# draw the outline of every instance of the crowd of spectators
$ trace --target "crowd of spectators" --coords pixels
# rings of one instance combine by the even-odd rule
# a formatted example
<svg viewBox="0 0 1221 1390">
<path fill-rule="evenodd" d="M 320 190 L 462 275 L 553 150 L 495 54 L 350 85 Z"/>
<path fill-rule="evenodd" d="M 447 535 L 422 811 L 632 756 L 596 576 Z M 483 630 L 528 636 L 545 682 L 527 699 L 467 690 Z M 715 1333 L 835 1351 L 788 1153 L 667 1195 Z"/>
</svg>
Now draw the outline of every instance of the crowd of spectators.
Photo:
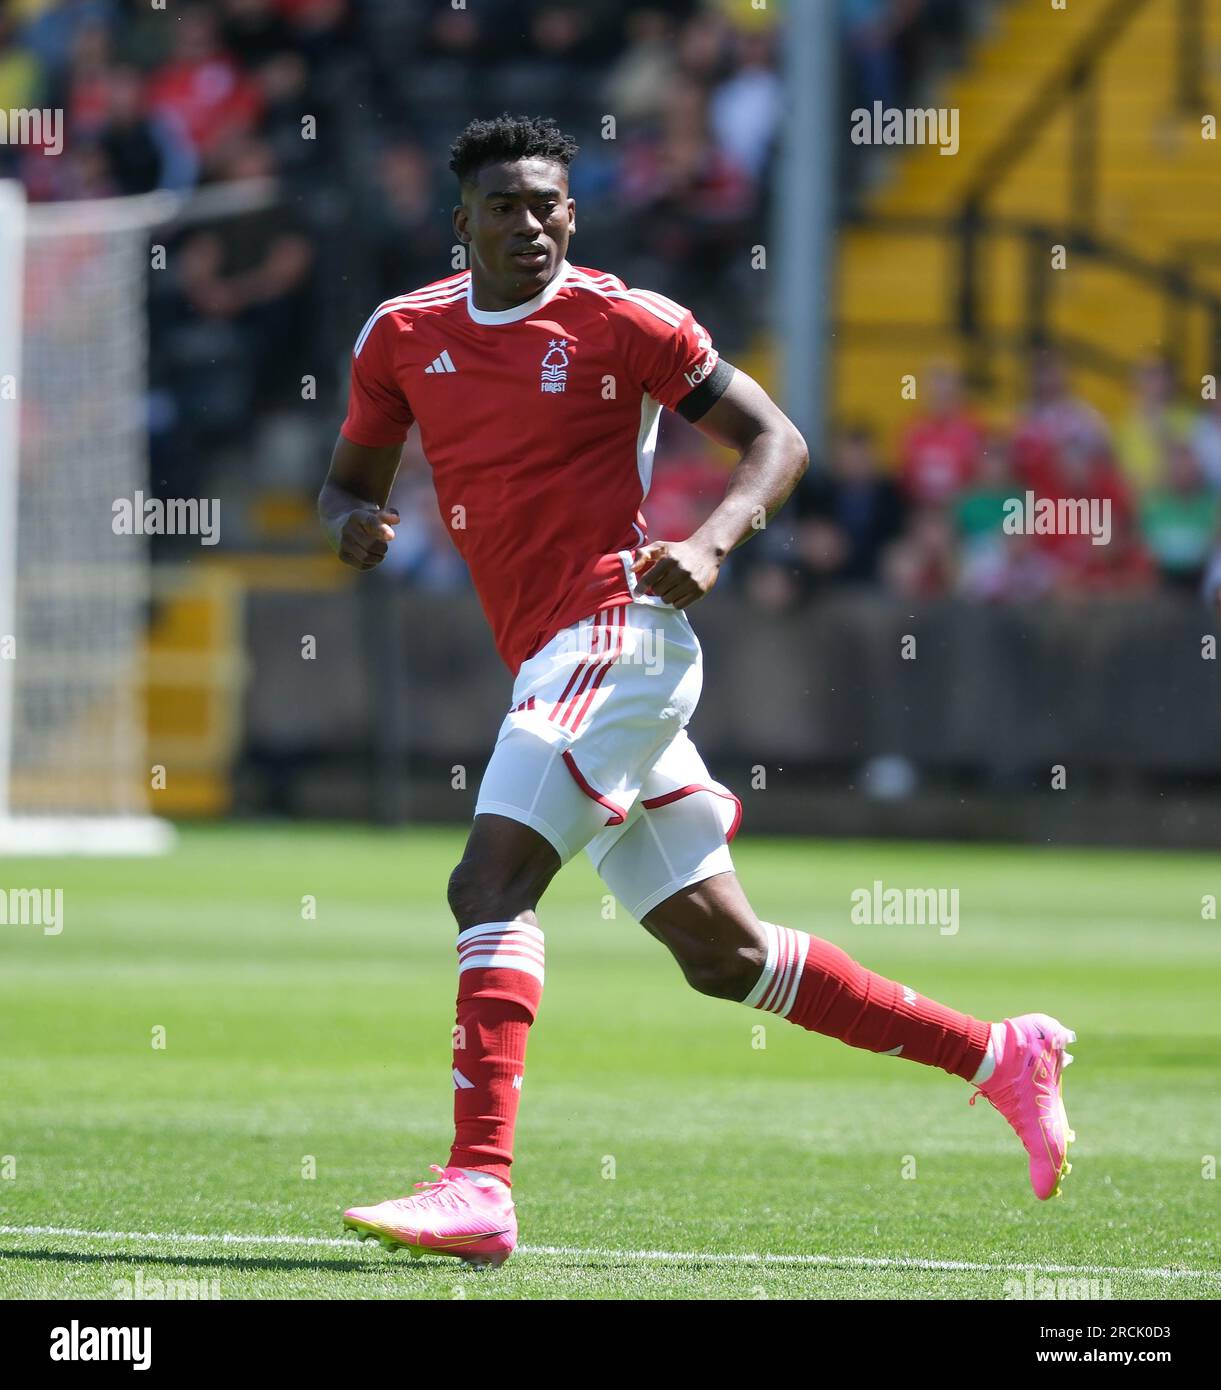
<svg viewBox="0 0 1221 1390">
<path fill-rule="evenodd" d="M 342 414 L 349 346 L 372 306 L 392 294 L 451 273 L 455 251 L 448 145 L 468 120 L 505 110 L 541 111 L 556 118 L 582 145 L 571 183 L 584 213 L 574 260 L 604 266 L 689 304 L 729 350 L 747 341 L 765 319 L 748 258 L 765 213 L 780 110 L 775 6 L 757 8 L 746 0 L 484 0 L 460 6 L 443 0 L 179 0 L 160 8 L 144 0 L 10 0 L 0 13 L 0 109 L 60 109 L 65 125 L 62 153 L 0 143 L 0 177 L 18 176 L 35 202 L 173 191 L 274 189 L 270 202 L 246 214 L 185 215 L 156 234 L 169 245 L 164 273 L 150 275 L 153 473 L 156 487 L 198 491 L 215 475 L 257 487 L 267 448 L 250 460 L 250 442 L 287 413 L 318 427 L 317 450 Z M 301 484 L 315 481 L 319 452 L 301 460 Z"/>
<path fill-rule="evenodd" d="M 1005 427 L 988 426 L 966 401 L 960 372 L 947 364 L 932 365 L 922 376 L 923 392 L 891 458 L 886 458 L 869 429 L 851 425 L 836 431 L 826 468 L 811 469 L 792 502 L 788 526 L 744 580 L 761 603 L 784 607 L 829 587 L 863 583 L 882 586 L 907 599 L 934 599 L 958 593 L 979 600 L 1037 599 L 1046 596 L 1143 594 L 1157 587 L 1216 598 L 1221 586 L 1221 403 L 1209 398 L 1192 409 L 1178 393 L 1170 363 L 1150 356 L 1133 373 L 1130 406 L 1113 426 L 1073 391 L 1061 356 L 1048 348 L 1032 357 L 1027 400 Z M 1046 527 L 1036 520 L 1038 506 L 1071 500 L 1090 509 L 1045 506 Z"/>
<path fill-rule="evenodd" d="M 275 195 L 252 211 L 169 227 L 167 271 L 149 276 L 152 330 L 150 418 L 155 484 L 177 494 L 206 492 L 226 456 L 256 489 L 265 451 L 250 447 L 265 420 L 293 414 L 316 432 L 297 453 L 300 488 L 313 489 L 344 400 L 348 346 L 371 306 L 390 294 L 449 273 L 453 251 L 448 143 L 468 119 L 502 110 L 546 110 L 582 143 L 571 186 L 585 213 L 573 259 L 605 267 L 690 305 L 731 361 L 767 322 L 748 254 L 767 220 L 782 99 L 779 8 L 741 0 L 497 0 L 216 0 L 153 6 L 146 0 L 10 0 L 0 14 L 0 109 L 60 108 L 66 117 L 63 154 L 0 144 L 0 175 L 21 177 L 33 201 L 265 186 Z M 945 364 L 926 371 L 916 415 L 890 458 L 864 425 L 841 427 L 766 542 L 734 557 L 731 578 L 764 604 L 785 607 L 838 584 L 879 584 L 912 599 L 962 593 L 982 599 L 1220 585 L 1221 403 L 1188 408 L 1166 363 L 1150 359 L 1136 372 L 1128 416 L 1109 424 L 1071 392 L 1062 362 L 1046 352 L 1032 362 L 1028 402 L 1004 430 L 986 425 L 967 404 L 958 372 Z M 960 0 L 840 0 L 844 105 L 903 103 L 966 34 L 971 7 Z M 722 491 L 724 471 L 690 425 L 666 415 L 649 509 L 653 535 L 686 535 Z M 426 471 L 415 444 L 396 499 L 405 518 L 392 566 L 411 582 L 443 589 L 464 585 L 465 575 L 434 518 Z M 1093 498 L 1110 504 L 1110 538 L 1005 534 L 1002 504 L 1029 489 L 1042 498 Z"/>
<path fill-rule="evenodd" d="M 689 304 L 728 354 L 741 350 L 767 319 L 748 254 L 765 226 L 781 100 L 777 27 L 783 7 L 742 0 L 282 0 L 9 0 L 0 10 L 0 110 L 56 109 L 66 118 L 62 153 L 0 143 L 0 177 L 18 176 L 36 202 L 274 183 L 274 202 L 244 217 L 192 218 L 159 230 L 170 251 L 164 274 L 152 277 L 153 460 L 157 486 L 195 488 L 236 460 L 267 420 L 287 411 L 328 426 L 342 406 L 347 349 L 372 303 L 450 272 L 453 254 L 448 143 L 469 119 L 503 110 L 546 111 L 576 136 L 583 148 L 571 184 L 585 214 L 574 256 Z M 967 0 L 842 0 L 844 102 L 899 99 L 963 23 Z M 301 381 L 307 375 L 318 384 L 303 405 Z"/>
</svg>

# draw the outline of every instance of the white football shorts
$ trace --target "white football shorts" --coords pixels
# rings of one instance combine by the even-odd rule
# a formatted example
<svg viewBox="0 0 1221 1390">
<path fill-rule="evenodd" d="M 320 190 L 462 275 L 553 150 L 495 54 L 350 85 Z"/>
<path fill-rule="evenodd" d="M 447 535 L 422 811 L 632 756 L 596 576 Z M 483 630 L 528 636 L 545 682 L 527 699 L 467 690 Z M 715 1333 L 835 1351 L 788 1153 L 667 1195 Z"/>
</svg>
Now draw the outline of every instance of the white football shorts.
<svg viewBox="0 0 1221 1390">
<path fill-rule="evenodd" d="M 475 814 L 499 814 L 529 825 L 549 841 L 564 864 L 584 847 L 603 881 L 638 921 L 676 891 L 734 867 L 728 845 L 740 822 L 741 806 L 734 794 L 712 779 L 685 729 L 702 689 L 702 651 L 686 614 L 649 597 L 608 608 L 561 631 L 518 671 L 511 703 L 481 785 Z"/>
</svg>

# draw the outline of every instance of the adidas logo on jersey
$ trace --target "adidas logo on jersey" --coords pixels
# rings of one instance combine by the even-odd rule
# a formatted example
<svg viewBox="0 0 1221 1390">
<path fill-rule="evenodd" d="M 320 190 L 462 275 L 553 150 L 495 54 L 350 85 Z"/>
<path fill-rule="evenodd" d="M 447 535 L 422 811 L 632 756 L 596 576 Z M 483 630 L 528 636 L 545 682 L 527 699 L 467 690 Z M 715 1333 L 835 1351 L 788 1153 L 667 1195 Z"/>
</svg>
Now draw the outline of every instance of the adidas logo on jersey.
<svg viewBox="0 0 1221 1390">
<path fill-rule="evenodd" d="M 426 374 L 454 373 L 457 369 L 452 360 L 447 350 L 443 350 L 425 370 Z"/>
</svg>

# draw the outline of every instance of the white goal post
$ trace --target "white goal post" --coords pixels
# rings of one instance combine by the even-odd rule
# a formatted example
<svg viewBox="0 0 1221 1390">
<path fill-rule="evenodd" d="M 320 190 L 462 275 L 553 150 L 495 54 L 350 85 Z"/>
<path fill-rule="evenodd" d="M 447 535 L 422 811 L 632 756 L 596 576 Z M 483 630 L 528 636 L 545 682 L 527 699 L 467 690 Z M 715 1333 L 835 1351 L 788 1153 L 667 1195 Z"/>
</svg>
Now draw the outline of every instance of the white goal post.
<svg viewBox="0 0 1221 1390">
<path fill-rule="evenodd" d="M 150 772 L 145 748 L 144 653 L 150 593 L 150 562 L 146 537 L 113 533 L 113 506 L 148 485 L 146 426 L 148 231 L 167 214 L 162 197 L 27 207 L 19 184 L 0 182 L 0 854 L 147 854 L 165 851 L 175 840 L 172 826 L 151 814 Z"/>
</svg>

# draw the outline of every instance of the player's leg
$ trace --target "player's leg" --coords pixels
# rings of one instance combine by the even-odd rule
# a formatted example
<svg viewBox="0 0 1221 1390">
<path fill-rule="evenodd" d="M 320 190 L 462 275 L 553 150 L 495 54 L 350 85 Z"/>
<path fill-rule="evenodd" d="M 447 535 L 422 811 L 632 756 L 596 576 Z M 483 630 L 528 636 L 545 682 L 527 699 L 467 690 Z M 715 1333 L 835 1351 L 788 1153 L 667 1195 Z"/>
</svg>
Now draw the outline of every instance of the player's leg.
<svg viewBox="0 0 1221 1390">
<path fill-rule="evenodd" d="M 448 1164 L 415 1195 L 345 1212 L 345 1226 L 394 1249 L 455 1255 L 473 1264 L 502 1264 L 516 1246 L 517 1226 L 510 1187 L 513 1138 L 524 1073 L 528 1032 L 537 1015 L 544 981 L 544 937 L 534 910 L 559 866 L 600 822 L 593 805 L 576 786 L 557 749 L 523 729 L 513 728 L 499 739 L 483 781 L 476 814 L 462 858 L 449 877 L 448 901 L 457 924 L 458 984 L 453 1044 L 454 1140 Z"/>
<path fill-rule="evenodd" d="M 432 1166 L 438 1178 L 418 1185 L 414 1195 L 346 1211 L 343 1223 L 363 1239 L 377 1237 L 386 1248 L 455 1255 L 475 1265 L 504 1263 L 516 1245 L 517 1225 L 510 1189 L 509 1170 L 529 1029 L 537 1013 L 543 985 L 543 938 L 534 910 L 561 862 L 556 849 L 543 835 L 522 822 L 497 814 L 477 814 L 461 860 L 449 878 L 448 901 L 458 926 L 459 981 L 453 1041 L 453 1069 L 455 1137 L 447 1167 Z"/>
<path fill-rule="evenodd" d="M 525 1067 L 527 1036 L 541 1003 L 544 975 L 544 937 L 534 909 L 562 862 L 556 848 L 535 829 L 505 815 L 484 813 L 476 815 L 462 858 L 449 879 L 448 900 L 458 928 L 459 976 L 453 1044 L 453 1072 L 455 1136 L 448 1165 L 510 1183 L 514 1131 Z"/>
<path fill-rule="evenodd" d="M 684 734 L 659 757 L 643 788 L 640 813 L 595 861 L 601 876 L 640 922 L 671 951 L 689 983 L 699 991 L 774 1013 L 808 1030 L 832 1036 L 852 1046 L 936 1067 L 975 1083 L 1018 1132 L 1030 1156 L 1031 1181 L 1039 1197 L 1051 1196 L 1067 1168 L 1066 1149 L 1071 1138 L 1060 1093 L 1060 1074 L 1072 1034 L 1048 1016 L 1034 1013 L 993 1025 L 953 1009 L 871 971 L 829 941 L 758 919 L 735 874 L 725 838 L 738 819 L 725 805 L 731 794 L 711 781 L 698 754 Z"/>
<path fill-rule="evenodd" d="M 669 948 L 690 984 L 703 993 L 734 1000 L 784 1017 L 800 1026 L 872 1052 L 903 1057 L 972 1080 L 978 1076 L 990 1043 L 991 1024 L 946 1007 L 866 968 L 833 943 L 757 918 L 734 872 L 727 872 L 683 888 L 651 909 L 642 924 Z"/>
</svg>

